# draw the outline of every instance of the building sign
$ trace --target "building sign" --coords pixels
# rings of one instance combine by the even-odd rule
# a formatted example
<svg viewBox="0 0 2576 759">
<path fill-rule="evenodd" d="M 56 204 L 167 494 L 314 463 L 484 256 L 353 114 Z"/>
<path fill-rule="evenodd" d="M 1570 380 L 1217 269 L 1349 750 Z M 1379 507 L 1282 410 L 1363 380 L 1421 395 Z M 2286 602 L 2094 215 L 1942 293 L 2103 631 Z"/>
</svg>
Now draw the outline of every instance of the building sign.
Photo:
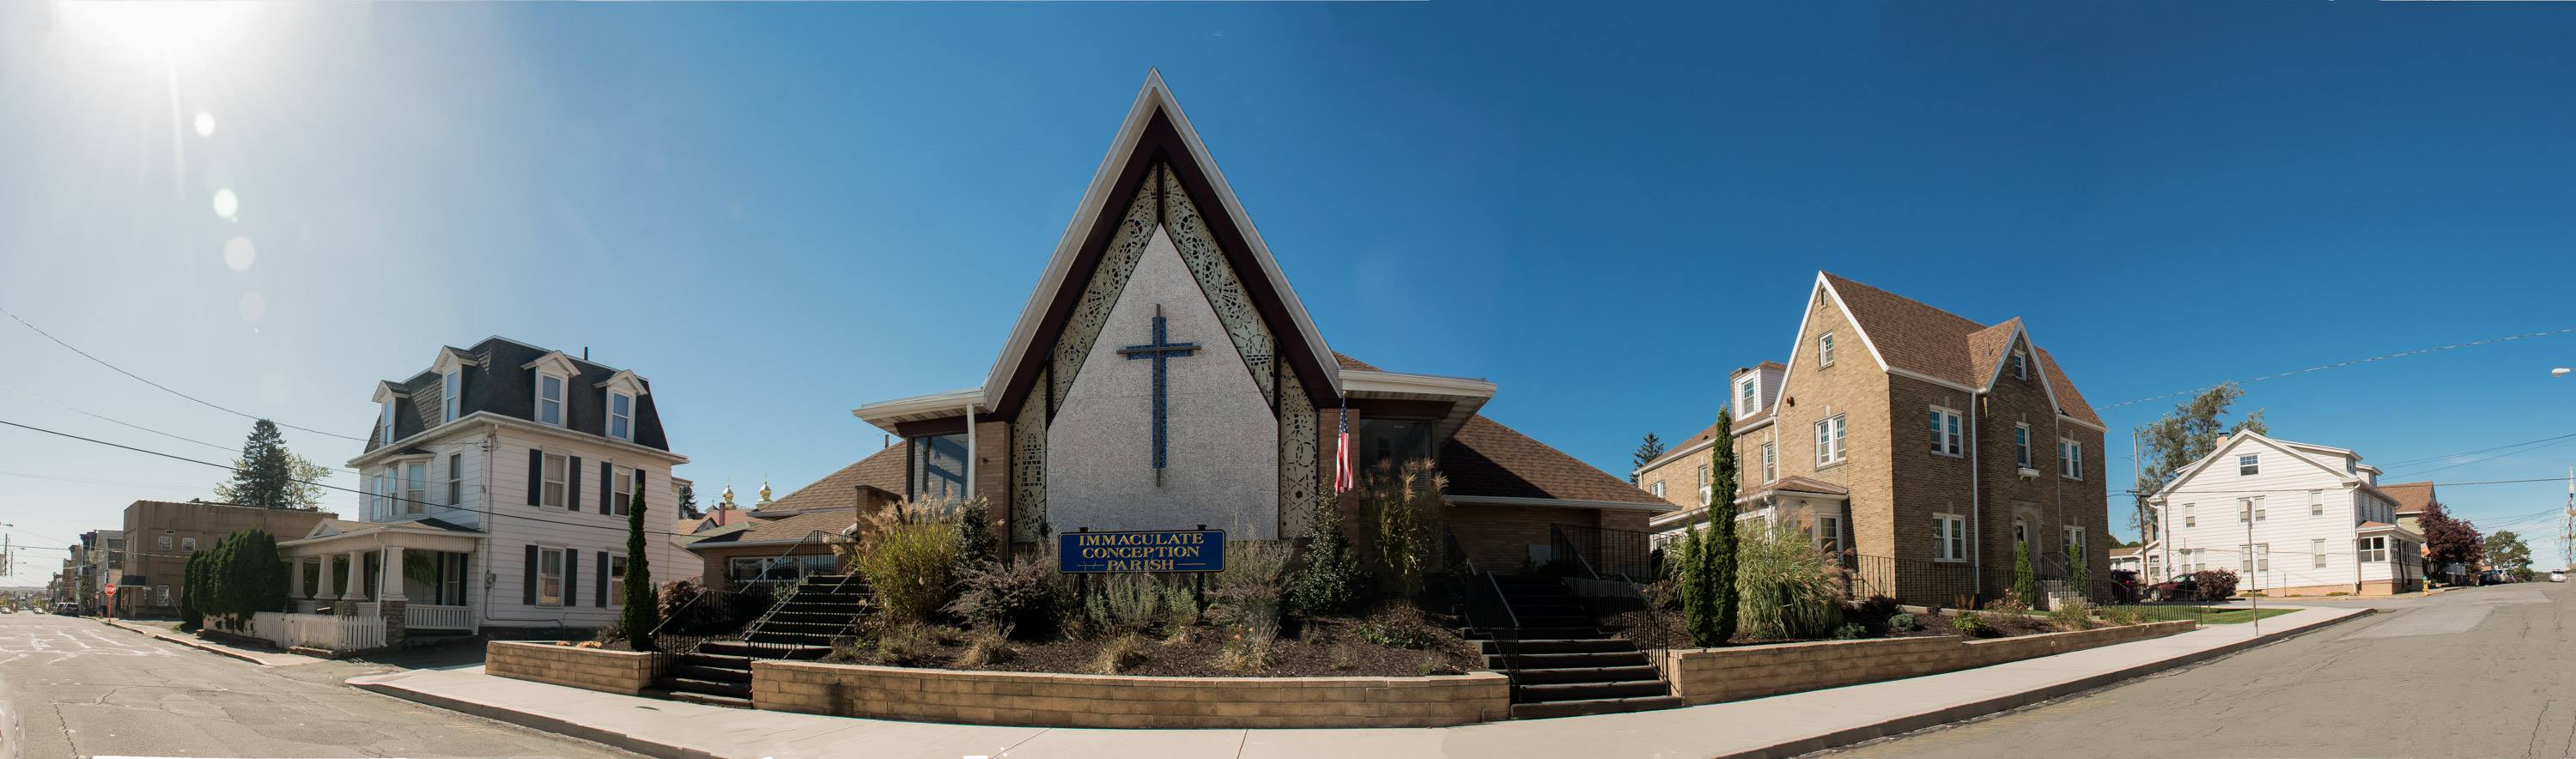
<svg viewBox="0 0 2576 759">
<path fill-rule="evenodd" d="M 1059 534 L 1059 571 L 1065 573 L 1217 572 L 1224 566 L 1225 533 L 1221 530 L 1179 530 L 1175 531 L 1079 532 Z"/>
</svg>

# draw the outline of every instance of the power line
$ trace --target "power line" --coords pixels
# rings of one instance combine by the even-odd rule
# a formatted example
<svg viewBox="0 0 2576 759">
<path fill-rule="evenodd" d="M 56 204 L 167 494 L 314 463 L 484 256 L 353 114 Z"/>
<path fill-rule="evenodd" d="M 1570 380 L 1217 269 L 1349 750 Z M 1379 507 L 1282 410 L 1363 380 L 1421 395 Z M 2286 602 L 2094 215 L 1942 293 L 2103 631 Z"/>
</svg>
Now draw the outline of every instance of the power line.
<svg viewBox="0 0 2576 759">
<path fill-rule="evenodd" d="M 29 392 L 0 385 L 0 389 L 16 393 L 58 408 L 145 432 L 224 451 L 238 453 L 238 449 L 190 438 L 153 428 L 126 422 L 55 402 Z M 331 470 L 356 473 L 360 470 L 344 466 L 329 466 Z"/>
<path fill-rule="evenodd" d="M 2522 446 L 2571 438 L 2576 438 L 2576 433 L 2513 443 L 2468 451 L 2430 456 L 2393 462 L 2383 465 L 2383 469 L 2392 469 L 2433 462 L 2460 456 L 2473 455 Z"/>
<path fill-rule="evenodd" d="M 81 356 L 135 380 L 187 400 L 218 410 L 255 420 L 262 420 L 267 418 L 232 409 L 186 394 L 133 373 L 106 361 L 64 341 L 37 327 L 4 307 L 0 307 L 0 315 L 6 315 L 37 334 Z M 364 443 L 366 439 L 268 420 L 279 426 Z"/>
<path fill-rule="evenodd" d="M 2349 360 L 2295 370 L 2279 372 L 2234 382 L 2250 383 L 2424 354 L 2519 340 L 2576 333 L 2576 327 L 2512 335 Z M 2194 389 L 2162 394 L 2101 406 L 2104 410 L 2164 399 L 2198 394 L 2219 386 L 2213 385 Z"/>
<path fill-rule="evenodd" d="M 558 520 L 515 514 L 500 513 L 484 507 L 443 504 L 391 495 L 375 493 L 313 481 L 290 480 L 299 484 L 357 494 L 396 503 L 417 504 L 426 507 L 456 508 L 477 512 L 488 517 L 516 519 L 542 523 L 597 529 L 608 527 L 598 524 Z M 238 472 L 245 471 L 237 467 L 77 435 L 0 419 L 0 425 L 33 431 L 158 457 Z M 688 534 L 647 528 L 643 531 L 647 534 L 671 536 L 684 536 Z"/>
</svg>

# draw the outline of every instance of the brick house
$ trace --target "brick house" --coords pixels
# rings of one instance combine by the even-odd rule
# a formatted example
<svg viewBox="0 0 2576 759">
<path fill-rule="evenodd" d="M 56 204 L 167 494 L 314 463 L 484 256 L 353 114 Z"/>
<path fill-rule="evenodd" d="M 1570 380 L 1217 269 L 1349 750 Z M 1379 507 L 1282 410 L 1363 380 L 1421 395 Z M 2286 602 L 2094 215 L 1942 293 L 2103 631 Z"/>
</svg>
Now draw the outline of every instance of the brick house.
<svg viewBox="0 0 2576 759">
<path fill-rule="evenodd" d="M 1021 553 L 1042 552 L 1061 534 L 1084 531 L 1223 529 L 1233 541 L 1303 537 L 1312 505 L 1334 492 L 1338 432 L 1347 424 L 1359 473 L 1384 462 L 1432 460 L 1448 478 L 1448 524 L 1460 547 L 1479 569 L 1508 571 L 1553 558 L 1552 527 L 1643 529 L 1645 517 L 1674 507 L 1615 477 L 1479 414 L 1498 389 L 1488 380 L 1382 370 L 1331 351 L 1195 130 L 1157 74 L 1141 90 L 986 378 L 975 387 L 860 405 L 854 415 L 903 439 L 901 494 L 913 502 L 981 498 L 992 504 L 997 529 Z"/>
<path fill-rule="evenodd" d="M 178 616 L 180 603 L 189 589 L 185 587 L 186 561 L 200 549 L 208 549 L 234 533 L 254 529 L 265 530 L 281 541 L 302 538 L 321 522 L 338 517 L 332 512 L 265 508 L 196 500 L 181 502 L 136 500 L 123 511 L 124 535 L 135 544 L 122 553 L 120 591 L 116 598 L 115 615 L 126 618 L 170 618 Z"/>
<path fill-rule="evenodd" d="M 900 501 L 905 450 L 891 445 L 773 502 L 764 484 L 760 501 L 749 510 L 736 507 L 730 487 L 706 518 L 719 523 L 686 543 L 687 549 L 702 561 L 702 581 L 712 588 L 739 589 L 752 585 L 790 583 L 809 575 L 840 573 L 824 535 L 838 535 L 866 514 Z"/>
<path fill-rule="evenodd" d="M 2107 575 L 2107 490 L 2101 463 L 2105 426 L 2047 350 L 2037 348 L 2019 317 L 1989 325 L 1822 271 L 1807 296 L 1789 361 L 1742 368 L 1730 375 L 1729 395 L 1735 418 L 1739 519 L 1770 519 L 1806 532 L 1823 547 L 1843 555 L 1858 594 L 1886 594 L 1913 603 L 1959 604 L 1996 598 L 2012 583 L 2016 542 L 2029 543 L 2036 573 L 2060 579 L 2080 560 L 2097 586 Z M 1660 542 L 1707 518 L 1700 469 L 1709 462 L 1713 427 L 1637 471 L 1638 480 L 1685 510 L 1651 520 Z"/>
</svg>

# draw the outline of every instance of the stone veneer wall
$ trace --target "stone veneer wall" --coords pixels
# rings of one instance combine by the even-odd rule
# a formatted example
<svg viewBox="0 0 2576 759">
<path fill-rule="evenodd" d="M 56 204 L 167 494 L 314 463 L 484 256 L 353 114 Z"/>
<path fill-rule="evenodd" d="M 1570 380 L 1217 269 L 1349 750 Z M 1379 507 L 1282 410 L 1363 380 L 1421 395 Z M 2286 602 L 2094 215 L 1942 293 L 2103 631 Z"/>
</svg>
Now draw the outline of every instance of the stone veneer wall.
<svg viewBox="0 0 2576 759">
<path fill-rule="evenodd" d="M 1147 677 L 939 670 L 765 660 L 753 662 L 753 699 L 755 708 L 840 716 L 959 723 L 1100 728 L 1332 728 L 1452 726 L 1505 718 L 1509 709 L 1508 679 L 1494 672 L 1428 677 L 1215 678 Z"/>
<path fill-rule="evenodd" d="M 2110 628 L 1973 641 L 1957 636 L 1807 642 L 1712 649 L 1679 649 L 1663 651 L 1660 666 L 1675 693 L 1693 706 L 1934 674 L 2171 635 L 2193 629 L 2192 621 L 2173 621 Z"/>
<path fill-rule="evenodd" d="M 656 677 L 655 654 L 524 642 L 494 641 L 487 644 L 486 674 L 621 694 L 640 695 Z"/>
</svg>

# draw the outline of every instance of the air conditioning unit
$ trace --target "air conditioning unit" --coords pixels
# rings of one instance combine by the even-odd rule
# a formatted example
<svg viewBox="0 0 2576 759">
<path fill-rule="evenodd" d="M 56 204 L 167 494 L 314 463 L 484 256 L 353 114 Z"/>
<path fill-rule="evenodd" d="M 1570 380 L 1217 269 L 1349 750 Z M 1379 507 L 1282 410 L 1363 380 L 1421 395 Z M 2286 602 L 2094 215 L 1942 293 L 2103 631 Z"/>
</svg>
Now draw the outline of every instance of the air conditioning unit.
<svg viewBox="0 0 2576 759">
<path fill-rule="evenodd" d="M 2041 476 L 2041 471 L 2028 467 L 2021 467 L 2018 474 L 2024 479 L 2035 479 Z"/>
</svg>

